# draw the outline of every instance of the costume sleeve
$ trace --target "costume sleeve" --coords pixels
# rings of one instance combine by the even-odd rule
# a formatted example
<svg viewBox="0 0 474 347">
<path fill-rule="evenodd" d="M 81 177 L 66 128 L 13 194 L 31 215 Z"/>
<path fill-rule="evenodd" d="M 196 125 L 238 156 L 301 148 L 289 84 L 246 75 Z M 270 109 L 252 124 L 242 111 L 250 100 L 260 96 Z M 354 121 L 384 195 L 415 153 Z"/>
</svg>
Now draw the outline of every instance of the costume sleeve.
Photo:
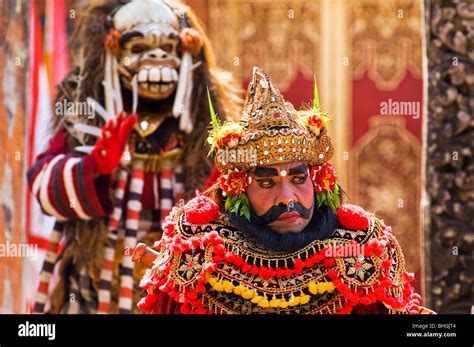
<svg viewBox="0 0 474 347">
<path fill-rule="evenodd" d="M 53 216 L 62 221 L 85 220 L 109 215 L 112 210 L 112 202 L 109 195 L 110 176 L 95 176 L 93 156 L 89 155 L 81 156 L 67 152 L 67 147 L 63 132 L 59 130 L 52 138 L 46 151 L 38 156 L 36 162 L 27 174 L 29 187 L 39 203 L 44 213 Z"/>
</svg>

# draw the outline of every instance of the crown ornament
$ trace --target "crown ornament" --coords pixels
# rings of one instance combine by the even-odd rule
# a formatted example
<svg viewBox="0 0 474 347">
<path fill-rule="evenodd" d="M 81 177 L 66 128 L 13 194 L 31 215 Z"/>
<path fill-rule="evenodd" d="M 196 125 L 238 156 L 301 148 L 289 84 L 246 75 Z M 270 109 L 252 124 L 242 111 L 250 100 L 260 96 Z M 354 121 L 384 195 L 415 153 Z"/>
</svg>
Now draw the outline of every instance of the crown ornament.
<svg viewBox="0 0 474 347">
<path fill-rule="evenodd" d="M 243 114 L 239 122 L 226 122 L 222 125 L 218 123 L 217 118 L 213 111 L 212 103 L 209 98 L 213 128 L 210 132 L 208 141 L 215 156 L 216 165 L 222 174 L 237 170 L 245 171 L 255 166 L 265 166 L 291 162 L 305 162 L 311 165 L 322 165 L 332 158 L 334 150 L 326 128 L 329 118 L 326 114 L 320 111 L 317 87 L 315 82 L 315 96 L 312 109 L 296 111 L 291 103 L 286 102 L 278 89 L 274 86 L 266 73 L 258 67 L 254 67 L 252 79 L 249 85 L 245 102 Z M 254 155 L 245 155 L 249 153 Z"/>
</svg>

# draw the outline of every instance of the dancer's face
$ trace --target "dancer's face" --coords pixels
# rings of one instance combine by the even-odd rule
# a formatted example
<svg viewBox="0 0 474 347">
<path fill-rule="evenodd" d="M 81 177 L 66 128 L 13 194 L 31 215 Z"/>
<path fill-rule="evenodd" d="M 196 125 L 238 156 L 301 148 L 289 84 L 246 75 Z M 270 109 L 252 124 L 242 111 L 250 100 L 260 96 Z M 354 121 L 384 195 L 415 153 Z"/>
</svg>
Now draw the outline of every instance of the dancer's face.
<svg viewBox="0 0 474 347">
<path fill-rule="evenodd" d="M 252 208 L 256 215 L 263 219 L 268 226 L 276 232 L 281 234 L 290 233 L 299 233 L 307 226 L 313 216 L 314 208 L 314 194 L 313 185 L 309 175 L 309 168 L 307 164 L 299 162 L 294 163 L 288 163 L 269 166 L 256 167 L 250 171 L 251 181 L 247 189 L 247 194 Z"/>
</svg>

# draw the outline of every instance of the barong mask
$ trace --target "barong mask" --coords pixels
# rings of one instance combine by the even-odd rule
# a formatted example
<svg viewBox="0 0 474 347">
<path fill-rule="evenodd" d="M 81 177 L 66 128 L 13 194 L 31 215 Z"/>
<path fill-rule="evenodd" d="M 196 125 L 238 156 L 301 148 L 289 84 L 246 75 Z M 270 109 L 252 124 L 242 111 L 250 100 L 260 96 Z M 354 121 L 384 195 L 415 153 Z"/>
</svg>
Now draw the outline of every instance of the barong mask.
<svg viewBox="0 0 474 347">
<path fill-rule="evenodd" d="M 160 100 L 168 98 L 176 89 L 178 81 L 178 74 L 181 61 L 178 55 L 178 47 L 179 41 L 177 31 L 171 30 L 171 26 L 165 26 L 155 23 L 148 23 L 144 24 L 139 24 L 124 32 L 120 41 L 121 48 L 119 61 L 121 80 L 125 88 L 132 90 L 132 76 L 137 76 L 138 84 L 138 95 L 147 99 Z"/>
<path fill-rule="evenodd" d="M 110 113 L 115 114 L 120 111 L 121 103 L 121 95 L 116 95 L 121 83 L 125 89 L 132 91 L 134 99 L 134 108 L 132 112 L 136 111 L 138 97 L 150 100 L 165 100 L 174 96 L 172 111 L 174 117 L 181 117 L 179 125 L 181 131 L 190 133 L 194 127 L 190 113 L 191 99 L 193 84 L 193 71 L 201 62 L 198 57 L 204 42 L 200 33 L 196 30 L 189 27 L 185 13 L 179 13 L 165 2 L 161 0 L 134 0 L 119 8 L 110 15 L 111 28 L 104 44 L 107 49 L 105 81 L 106 107 Z"/>
</svg>

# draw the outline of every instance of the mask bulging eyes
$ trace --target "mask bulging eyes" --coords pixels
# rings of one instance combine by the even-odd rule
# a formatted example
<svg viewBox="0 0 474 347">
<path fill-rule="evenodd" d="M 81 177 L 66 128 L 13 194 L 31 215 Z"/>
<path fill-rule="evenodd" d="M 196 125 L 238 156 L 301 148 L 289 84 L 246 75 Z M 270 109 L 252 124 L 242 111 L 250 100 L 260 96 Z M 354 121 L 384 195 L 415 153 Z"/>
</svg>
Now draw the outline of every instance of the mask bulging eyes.
<svg viewBox="0 0 474 347">
<path fill-rule="evenodd" d="M 147 44 L 141 43 L 135 43 L 131 48 L 131 52 L 134 53 L 141 53 L 149 49 L 150 48 Z"/>
<path fill-rule="evenodd" d="M 171 53 L 173 50 L 173 45 L 171 44 L 164 44 L 160 46 L 161 49 L 168 53 Z"/>
</svg>

